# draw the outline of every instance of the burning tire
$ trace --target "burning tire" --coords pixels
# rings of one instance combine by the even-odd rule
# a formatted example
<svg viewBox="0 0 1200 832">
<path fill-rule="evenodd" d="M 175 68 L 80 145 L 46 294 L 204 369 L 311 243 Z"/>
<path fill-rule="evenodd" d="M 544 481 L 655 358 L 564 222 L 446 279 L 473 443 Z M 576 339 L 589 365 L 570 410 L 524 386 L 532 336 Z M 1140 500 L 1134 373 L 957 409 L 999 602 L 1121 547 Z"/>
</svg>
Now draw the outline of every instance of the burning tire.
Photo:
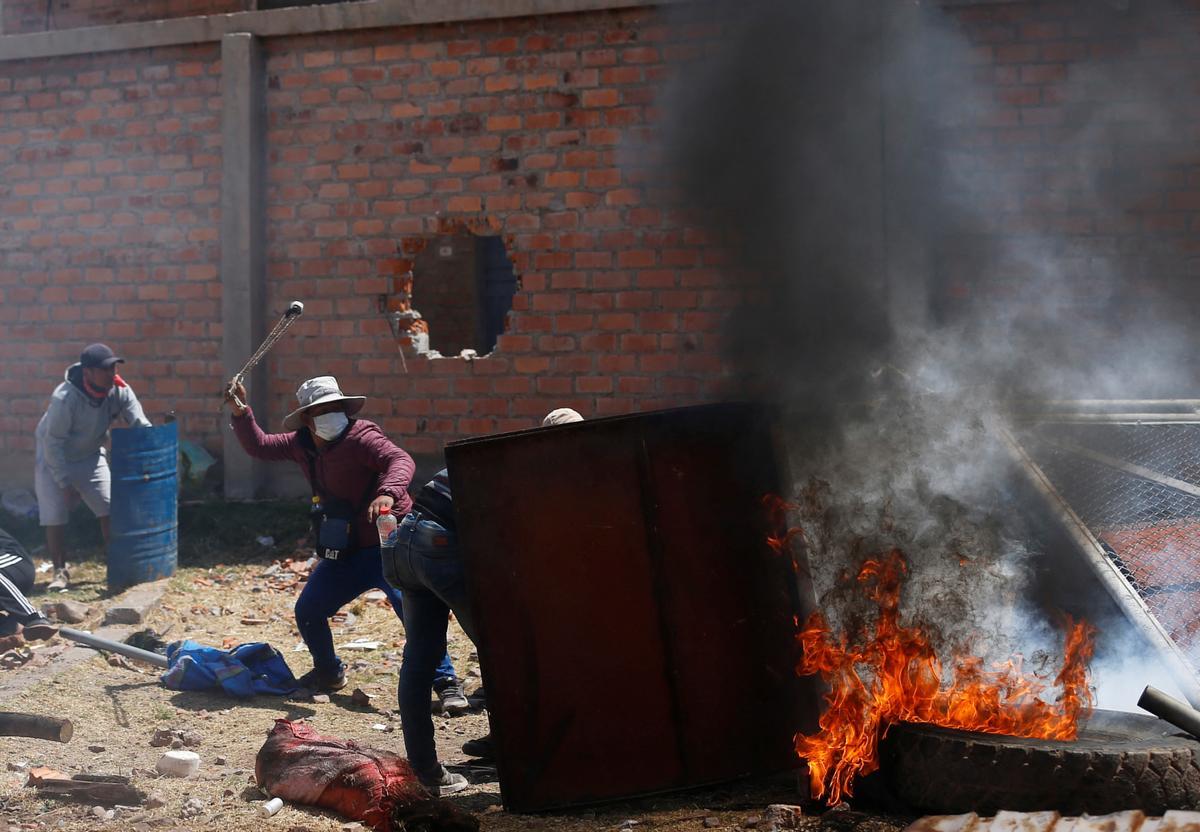
<svg viewBox="0 0 1200 832">
<path fill-rule="evenodd" d="M 966 732 L 908 723 L 893 726 L 880 744 L 881 774 L 895 795 L 917 811 L 934 814 L 978 813 L 982 815 L 1001 810 L 1031 811 L 1057 810 L 1065 815 L 1102 814 L 1139 807 L 1148 815 L 1159 815 L 1170 809 L 1200 809 L 1200 742 L 1184 737 L 1174 727 L 1158 719 L 1114 711 L 1094 711 L 1075 742 L 1042 740 Z"/>
</svg>

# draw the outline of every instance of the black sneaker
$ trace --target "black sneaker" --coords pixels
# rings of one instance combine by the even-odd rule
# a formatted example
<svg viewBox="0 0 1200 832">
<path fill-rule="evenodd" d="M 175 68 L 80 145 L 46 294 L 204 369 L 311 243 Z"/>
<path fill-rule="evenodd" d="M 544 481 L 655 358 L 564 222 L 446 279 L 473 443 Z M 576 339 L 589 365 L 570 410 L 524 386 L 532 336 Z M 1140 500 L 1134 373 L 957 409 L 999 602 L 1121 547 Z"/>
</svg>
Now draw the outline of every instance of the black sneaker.
<svg viewBox="0 0 1200 832">
<path fill-rule="evenodd" d="M 58 634 L 59 628 L 42 615 L 37 614 L 23 622 L 22 636 L 27 640 L 39 641 L 48 639 Z"/>
<path fill-rule="evenodd" d="M 454 683 L 445 686 L 437 691 L 441 713 L 449 715 L 456 715 L 464 713 L 470 709 L 470 704 L 465 694 L 461 683 Z"/>
<path fill-rule="evenodd" d="M 462 752 L 471 757 L 489 760 L 494 759 L 494 747 L 490 733 L 483 737 L 467 741 L 462 745 Z"/>
<path fill-rule="evenodd" d="M 315 668 L 297 679 L 299 687 L 316 692 L 331 692 L 339 690 L 346 686 L 345 668 L 341 667 L 333 674 Z"/>
<path fill-rule="evenodd" d="M 421 777 L 421 782 L 435 797 L 439 797 L 463 791 L 470 785 L 467 779 L 461 774 L 449 772 L 444 766 L 440 766 L 440 775 L 435 779 L 428 780 Z"/>
</svg>

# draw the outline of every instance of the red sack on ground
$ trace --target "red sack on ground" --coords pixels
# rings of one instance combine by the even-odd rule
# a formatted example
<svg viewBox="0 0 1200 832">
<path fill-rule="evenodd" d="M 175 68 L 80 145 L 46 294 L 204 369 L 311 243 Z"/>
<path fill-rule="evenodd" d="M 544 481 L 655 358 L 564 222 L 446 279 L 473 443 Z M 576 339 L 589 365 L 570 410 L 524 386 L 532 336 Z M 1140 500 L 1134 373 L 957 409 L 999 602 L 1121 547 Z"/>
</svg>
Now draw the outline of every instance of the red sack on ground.
<svg viewBox="0 0 1200 832">
<path fill-rule="evenodd" d="M 436 798 L 421 785 L 408 761 L 391 752 L 361 746 L 353 741 L 320 735 L 307 724 L 279 718 L 257 755 L 255 770 L 257 784 L 269 794 L 289 802 L 321 807 L 362 823 L 379 832 L 403 829 L 413 832 L 477 832 L 479 822 L 468 813 Z"/>
</svg>

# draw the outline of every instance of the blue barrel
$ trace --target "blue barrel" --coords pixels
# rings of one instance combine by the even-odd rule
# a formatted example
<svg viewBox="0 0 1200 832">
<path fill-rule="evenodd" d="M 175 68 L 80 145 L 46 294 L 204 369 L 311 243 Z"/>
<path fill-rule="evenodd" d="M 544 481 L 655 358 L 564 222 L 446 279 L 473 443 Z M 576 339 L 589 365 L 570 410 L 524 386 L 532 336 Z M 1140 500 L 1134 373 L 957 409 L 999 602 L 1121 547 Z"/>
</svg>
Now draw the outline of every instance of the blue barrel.
<svg viewBox="0 0 1200 832">
<path fill-rule="evenodd" d="M 110 527 L 111 535 L 107 564 L 107 581 L 110 589 L 114 590 L 172 575 L 176 570 L 178 545 L 177 528 L 178 485 L 177 474 L 178 439 L 176 423 L 170 423 L 160 426 L 112 430 Z"/>
</svg>

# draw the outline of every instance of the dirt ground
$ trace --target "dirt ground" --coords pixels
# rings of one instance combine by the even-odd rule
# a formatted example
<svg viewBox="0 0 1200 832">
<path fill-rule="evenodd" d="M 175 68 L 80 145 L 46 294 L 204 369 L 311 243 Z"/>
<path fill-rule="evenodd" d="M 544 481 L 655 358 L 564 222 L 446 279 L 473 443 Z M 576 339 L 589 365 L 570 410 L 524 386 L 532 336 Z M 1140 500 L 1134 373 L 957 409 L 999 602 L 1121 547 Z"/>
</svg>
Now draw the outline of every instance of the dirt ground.
<svg viewBox="0 0 1200 832">
<path fill-rule="evenodd" d="M 46 676 L 5 706 L 13 710 L 70 717 L 76 730 L 69 744 L 9 737 L 0 740 L 0 830 L 191 829 L 320 831 L 362 828 L 325 812 L 288 805 L 272 818 L 259 818 L 256 810 L 264 797 L 253 782 L 254 758 L 275 718 L 306 719 L 321 732 L 404 753 L 394 697 L 404 635 L 387 601 L 366 595 L 347 607 L 345 619 L 334 623 L 335 644 L 350 667 L 346 689 L 319 703 L 307 698 L 258 697 L 248 702 L 204 693 L 170 691 L 158 683 L 158 670 L 130 663 L 113 664 L 100 654 L 56 672 L 52 656 L 63 649 L 58 639 L 33 651 L 46 657 L 0 672 L 0 680 L 35 672 Z M 301 584 L 286 559 L 304 560 L 293 517 L 280 524 L 277 537 L 290 543 L 241 551 L 235 564 L 219 564 L 220 542 L 192 543 L 183 558 L 183 521 L 181 517 L 181 567 L 145 624 L 169 641 L 187 637 L 216 646 L 265 640 L 281 650 L 297 676 L 312 667 L 290 614 Z M 470 789 L 450 799 L 479 815 L 485 831 L 556 830 L 560 831 L 750 829 L 761 826 L 762 811 L 770 804 L 798 801 L 794 775 L 566 813 L 515 816 L 502 810 L 494 769 L 467 766 L 460 744 L 487 732 L 487 714 L 477 710 L 458 717 L 434 716 L 439 753 L 445 763 L 473 781 Z M 48 766 L 66 773 L 118 774 L 131 777 L 133 785 L 155 798 L 156 807 L 118 808 L 110 818 L 98 807 L 40 796 L 25 784 L 32 766 Z M 165 749 L 150 745 L 156 729 L 195 732 L 203 765 L 197 777 L 184 780 L 157 776 L 153 767 Z M 40 572 L 35 603 L 69 597 L 95 605 L 96 612 L 79 629 L 95 628 L 109 599 L 104 586 L 104 566 L 94 559 L 75 569 L 77 585 L 63 596 L 45 594 L 49 572 Z M 472 646 L 456 623 L 452 623 L 450 654 L 470 693 L 479 685 L 478 664 Z M 811 823 L 839 828 L 894 830 L 903 822 L 833 813 Z M 350 697 L 356 688 L 370 695 L 370 705 L 355 704 Z M 368 643 L 364 649 L 340 647 L 355 641 Z M 205 519 L 191 519 L 201 529 Z"/>
</svg>

